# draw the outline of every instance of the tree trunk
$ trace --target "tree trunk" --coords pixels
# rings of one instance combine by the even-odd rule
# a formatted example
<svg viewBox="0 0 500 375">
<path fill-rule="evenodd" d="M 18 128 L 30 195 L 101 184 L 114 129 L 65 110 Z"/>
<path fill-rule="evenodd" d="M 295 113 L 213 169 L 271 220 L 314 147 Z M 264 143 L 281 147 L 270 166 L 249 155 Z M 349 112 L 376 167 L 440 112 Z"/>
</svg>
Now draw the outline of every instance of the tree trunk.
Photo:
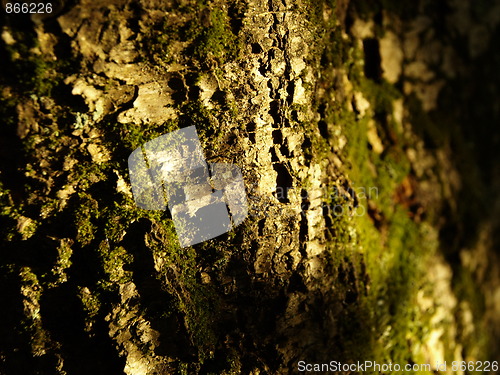
<svg viewBox="0 0 500 375">
<path fill-rule="evenodd" d="M 338 373 L 390 373 L 398 369 L 348 368 L 339 364 L 373 361 L 381 365 L 430 364 L 414 373 L 431 373 L 446 361 L 448 373 L 455 373 L 452 361 L 494 361 L 500 352 L 499 179 L 498 87 L 500 4 L 470 4 L 465 0 L 418 1 L 402 6 L 399 1 L 338 0 L 324 1 L 292 0 L 246 1 L 58 0 L 50 14 L 22 15 L 4 3 L 1 54 L 0 200 L 1 264 L 0 374 L 280 374 L 325 370 Z M 208 163 L 231 163 L 242 170 L 249 208 L 245 221 L 227 233 L 193 246 L 181 248 L 170 211 L 138 209 L 132 190 L 127 160 L 132 151 L 165 133 L 195 125 Z"/>
</svg>

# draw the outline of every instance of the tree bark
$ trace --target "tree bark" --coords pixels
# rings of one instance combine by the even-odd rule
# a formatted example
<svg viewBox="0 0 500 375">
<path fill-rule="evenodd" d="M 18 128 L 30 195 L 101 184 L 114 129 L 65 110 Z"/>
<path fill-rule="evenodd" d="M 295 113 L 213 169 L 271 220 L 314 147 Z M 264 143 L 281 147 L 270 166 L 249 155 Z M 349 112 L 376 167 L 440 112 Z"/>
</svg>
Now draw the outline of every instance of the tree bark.
<svg viewBox="0 0 500 375">
<path fill-rule="evenodd" d="M 0 177 L 1 289 L 0 374 L 219 374 L 298 373 L 307 365 L 375 361 L 380 364 L 430 364 L 429 374 L 446 360 L 451 374 L 453 361 L 492 361 L 499 356 L 500 306 L 498 159 L 499 82 L 497 41 L 500 3 L 471 5 L 466 1 L 418 1 L 404 7 L 397 1 L 336 0 L 226 1 L 84 0 L 53 3 L 54 13 L 33 16 L 2 13 Z M 242 170 L 250 212 L 244 222 L 226 234 L 191 247 L 180 248 L 170 211 L 138 209 L 132 193 L 127 158 L 133 150 L 163 134 L 195 124 L 207 162 L 236 164 Z M 334 373 L 380 373 L 375 369 L 327 368 Z"/>
</svg>

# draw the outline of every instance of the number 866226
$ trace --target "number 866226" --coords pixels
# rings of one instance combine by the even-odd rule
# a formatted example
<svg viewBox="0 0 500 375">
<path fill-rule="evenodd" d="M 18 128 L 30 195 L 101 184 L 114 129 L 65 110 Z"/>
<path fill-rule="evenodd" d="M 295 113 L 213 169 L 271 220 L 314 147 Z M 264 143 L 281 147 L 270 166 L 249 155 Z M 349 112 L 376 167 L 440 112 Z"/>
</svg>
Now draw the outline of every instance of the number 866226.
<svg viewBox="0 0 500 375">
<path fill-rule="evenodd" d="M 18 14 L 27 14 L 52 13 L 53 8 L 52 3 L 6 3 L 5 8 L 6 13 L 11 14 L 11 13 Z"/>
</svg>

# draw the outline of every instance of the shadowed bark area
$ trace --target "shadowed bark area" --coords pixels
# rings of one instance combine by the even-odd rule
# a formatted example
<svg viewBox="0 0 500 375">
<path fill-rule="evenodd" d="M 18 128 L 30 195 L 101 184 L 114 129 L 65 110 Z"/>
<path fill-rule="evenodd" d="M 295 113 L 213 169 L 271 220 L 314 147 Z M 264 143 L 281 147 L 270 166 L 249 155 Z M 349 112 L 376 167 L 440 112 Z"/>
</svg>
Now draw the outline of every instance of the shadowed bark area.
<svg viewBox="0 0 500 375">
<path fill-rule="evenodd" d="M 406 4 L 390 0 L 180 1 L 77 0 L 54 2 L 52 14 L 18 14 L 4 2 L 1 18 L 0 76 L 0 374 L 210 374 L 389 373 L 397 371 L 332 366 L 360 361 L 431 366 L 405 372 L 434 374 L 446 360 L 446 373 L 459 373 L 462 362 L 488 361 L 493 374 L 500 350 L 499 176 L 499 65 L 500 1 L 421 0 Z M 130 153 L 162 134 L 195 125 L 208 163 L 230 163 L 241 168 L 249 206 L 246 221 L 224 235 L 181 249 L 170 211 L 140 210 L 134 201 L 127 162 Z"/>
</svg>

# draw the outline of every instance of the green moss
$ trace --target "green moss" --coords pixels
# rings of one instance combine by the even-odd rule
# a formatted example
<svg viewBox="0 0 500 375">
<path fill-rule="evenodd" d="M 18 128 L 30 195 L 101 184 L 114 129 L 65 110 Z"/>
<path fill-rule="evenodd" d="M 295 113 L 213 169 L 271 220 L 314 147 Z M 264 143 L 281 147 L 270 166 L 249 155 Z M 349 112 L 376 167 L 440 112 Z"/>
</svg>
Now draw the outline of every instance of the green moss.
<svg viewBox="0 0 500 375">
<path fill-rule="evenodd" d="M 396 147 L 390 147 L 380 156 L 370 149 L 367 133 L 370 117 L 358 118 L 354 112 L 348 109 L 349 102 L 329 102 L 322 109 L 323 119 L 330 129 L 340 125 L 348 143 L 340 154 L 351 182 L 351 187 L 356 193 L 356 188 L 376 188 L 378 193 L 373 196 L 357 197 L 359 208 L 351 212 L 365 212 L 362 216 L 330 215 L 329 232 L 330 263 L 334 269 L 354 267 L 355 280 L 349 280 L 350 285 L 336 285 L 338 293 L 348 293 L 356 284 L 361 290 L 366 285 L 361 270 L 366 267 L 369 280 L 369 293 L 358 300 L 340 320 L 341 339 L 344 344 L 344 358 L 364 360 L 368 358 L 380 361 L 406 363 L 411 349 L 408 340 L 408 334 L 418 341 L 420 336 L 413 322 L 420 317 L 418 311 L 409 307 L 413 305 L 422 272 L 419 267 L 426 253 L 419 247 L 421 239 L 418 226 L 408 216 L 405 209 L 396 205 L 393 198 L 396 188 L 410 171 L 409 164 L 402 150 Z M 323 79 L 327 85 L 335 81 L 331 67 L 344 65 L 356 90 L 361 91 L 371 104 L 372 114 L 378 116 L 388 116 L 392 111 L 392 102 L 401 96 L 396 89 L 385 82 L 378 83 L 365 79 L 361 62 L 362 56 L 357 49 L 350 46 L 341 38 L 340 31 L 330 25 L 331 33 L 326 33 L 325 41 L 328 45 L 322 52 Z M 312 158 L 322 160 L 332 153 L 332 134 L 327 138 L 320 137 L 314 123 L 302 123 L 312 145 Z M 368 215 L 368 199 L 374 202 L 384 215 L 384 233 L 379 229 Z M 352 198 L 334 195 L 324 201 L 327 206 L 340 206 L 347 212 L 354 209 Z M 317 11 L 316 17 L 322 17 L 322 12 Z M 320 97 L 317 108 L 322 105 Z"/>
<path fill-rule="evenodd" d="M 10 31 L 17 42 L 11 45 L 5 45 L 5 53 L 8 57 L 8 61 L 4 62 L 4 67 L 7 71 L 6 79 L 16 87 L 20 87 L 25 94 L 29 95 L 33 94 L 39 97 L 44 96 L 50 96 L 54 88 L 62 82 L 63 78 L 60 74 L 67 62 L 62 62 L 55 60 L 50 60 L 39 52 L 35 51 L 39 48 L 39 42 L 34 32 L 22 32 L 12 29 Z"/>
<path fill-rule="evenodd" d="M 196 251 L 192 247 L 180 248 L 171 219 L 157 224 L 155 236 L 148 236 L 148 242 L 153 252 L 165 262 L 157 277 L 161 280 L 168 280 L 167 289 L 176 299 L 176 308 L 185 316 L 185 325 L 191 337 L 191 341 L 199 350 L 199 359 L 202 364 L 205 359 L 212 357 L 218 339 L 215 321 L 219 310 L 217 294 L 211 286 L 202 284 L 198 275 L 199 271 Z"/>
<path fill-rule="evenodd" d="M 112 115 L 110 118 L 102 121 L 98 126 L 107 133 L 106 146 L 111 150 L 122 154 L 122 151 L 131 152 L 145 143 L 162 135 L 178 129 L 179 128 L 177 120 L 169 120 L 159 124 L 143 125 L 135 123 L 118 123 Z M 120 143 L 115 142 L 116 139 L 121 139 Z"/>
<path fill-rule="evenodd" d="M 210 10 L 209 21 L 209 26 L 201 29 L 193 26 L 192 34 L 195 41 L 194 52 L 195 56 L 202 62 L 213 59 L 221 64 L 229 60 L 233 60 L 238 57 L 239 50 L 240 50 L 237 37 L 233 33 L 230 24 L 230 20 L 225 10 L 215 8 Z M 199 19 L 195 21 L 199 26 Z"/>
<path fill-rule="evenodd" d="M 68 240 L 61 240 L 61 242 L 57 249 L 58 253 L 58 257 L 56 265 L 51 269 L 52 276 L 56 280 L 47 284 L 52 287 L 56 285 L 67 281 L 67 271 L 72 265 L 71 257 L 73 253 L 72 249 Z"/>
<path fill-rule="evenodd" d="M 218 65 L 238 58 L 241 48 L 241 42 L 235 34 L 231 25 L 232 18 L 238 17 L 240 10 L 230 17 L 226 9 L 207 5 L 202 2 L 184 4 L 175 10 L 176 16 L 161 22 L 154 26 L 141 42 L 144 50 L 148 51 L 147 58 L 153 64 L 167 65 L 174 62 L 181 62 L 183 56 L 175 56 L 171 48 L 174 43 L 180 41 L 191 45 L 184 53 L 191 59 L 195 58 L 200 66 L 207 68 L 214 68 Z"/>
<path fill-rule="evenodd" d="M 82 192 L 77 195 L 79 195 L 80 205 L 75 210 L 74 215 L 77 232 L 76 239 L 81 245 L 89 245 L 94 238 L 97 231 L 96 220 L 100 217 L 97 201 L 92 198 L 92 196 L 87 193 Z"/>
<path fill-rule="evenodd" d="M 129 197 L 128 201 L 122 202 L 114 201 L 112 207 L 107 207 L 102 211 L 104 212 L 103 216 L 107 218 L 104 223 L 104 233 L 106 238 L 113 243 L 117 243 L 122 239 L 128 224 L 129 223 L 142 216 L 140 211 L 136 207 L 134 202 Z"/>
<path fill-rule="evenodd" d="M 90 330 L 91 326 L 95 321 L 95 319 L 98 314 L 101 307 L 101 300 L 99 295 L 93 293 L 87 288 L 79 287 L 78 296 L 80 299 L 85 315 L 85 319 L 87 327 L 87 330 Z"/>
<path fill-rule="evenodd" d="M 362 270 L 365 266 L 369 280 L 369 293 L 347 309 L 346 315 L 341 318 L 341 339 L 344 344 L 344 359 L 364 360 L 368 358 L 382 362 L 393 362 L 406 363 L 411 352 L 408 336 L 420 341 L 421 335 L 413 321 L 420 319 L 418 310 L 409 308 L 415 305 L 414 299 L 418 290 L 422 274 L 420 266 L 427 253 L 420 245 L 419 227 L 411 219 L 404 208 L 398 207 L 393 198 L 396 189 L 410 171 L 409 163 L 401 149 L 384 141 L 387 148 L 381 156 L 371 150 L 367 135 L 370 116 L 387 117 L 392 111 L 393 101 L 400 97 L 400 92 L 386 82 L 377 83 L 364 77 L 361 52 L 343 40 L 341 32 L 330 25 L 331 33 L 326 33 L 324 49 L 322 53 L 323 79 L 326 85 L 332 85 L 331 90 L 339 89 L 330 82 L 335 82 L 333 66 L 343 67 L 348 71 L 355 90 L 362 92 L 371 105 L 372 111 L 368 116 L 361 118 L 348 108 L 350 102 L 329 102 L 323 105 L 322 115 L 330 130 L 340 125 L 347 144 L 339 154 L 343 161 L 353 190 L 376 188 L 377 194 L 357 195 L 357 203 L 360 207 L 352 212 L 363 212 L 363 215 L 331 215 L 328 229 L 330 234 L 331 263 L 334 269 L 354 267 L 355 280 L 349 280 L 349 285 L 342 285 L 341 279 L 336 287 L 339 293 L 347 293 L 356 285 L 361 290 L 366 286 Z M 322 160 L 332 153 L 332 133 L 326 139 L 318 136 L 315 124 L 303 124 L 312 143 L 313 157 L 317 160 Z M 348 211 L 354 209 L 352 198 L 334 195 L 327 205 L 339 205 Z M 368 199 L 382 212 L 384 222 L 376 224 L 368 214 Z M 380 133 L 384 135 L 384 129 L 378 124 Z M 321 98 L 316 107 L 320 109 L 322 103 Z M 323 13 L 318 11 L 317 18 Z"/>
<path fill-rule="evenodd" d="M 126 283 L 132 280 L 132 272 L 124 269 L 125 266 L 131 264 L 133 260 L 133 256 L 129 253 L 121 246 L 115 246 L 111 244 L 106 239 L 99 244 L 98 251 L 102 261 L 103 269 L 108 278 L 102 281 L 101 285 L 105 290 L 114 289 L 117 285 Z"/>
<path fill-rule="evenodd" d="M 358 212 L 365 213 L 361 215 L 331 217 L 329 225 L 332 265 L 337 268 L 353 267 L 356 280 L 349 281 L 351 289 L 355 284 L 360 289 L 367 287 L 365 295 L 361 294 L 358 301 L 349 306 L 347 314 L 340 319 L 341 339 L 345 344 L 343 356 L 348 359 L 361 360 L 371 359 L 379 362 L 406 363 L 410 360 L 417 361 L 412 350 L 422 344 L 430 325 L 429 316 L 419 310 L 416 300 L 417 291 L 426 285 L 423 266 L 431 254 L 437 251 L 438 243 L 430 240 L 422 224 L 415 223 L 409 215 L 406 209 L 397 203 L 395 195 L 402 182 L 411 172 L 410 164 L 402 148 L 405 142 L 391 118 L 394 100 L 401 98 L 401 93 L 392 85 L 384 81 L 376 82 L 365 78 L 363 70 L 363 53 L 356 45 L 342 39 L 341 31 L 330 25 L 324 41 L 327 45 L 322 51 L 322 83 L 326 90 L 343 90 L 335 85 L 337 72 L 332 67 L 339 67 L 346 71 L 355 91 L 361 92 L 370 104 L 370 109 L 363 118 L 351 109 L 351 97 L 347 94 L 343 102 L 319 98 L 316 107 L 330 130 L 340 126 L 347 143 L 341 152 L 331 147 L 335 144 L 331 133 L 327 139 L 315 139 L 315 124 L 305 124 L 314 147 L 312 155 L 320 160 L 335 150 L 345 165 L 344 174 L 348 175 L 351 189 L 355 192 L 360 188 L 367 192 L 372 188 L 376 189 L 376 194 L 357 194 Z M 385 150 L 380 154 L 374 153 L 368 139 L 369 121 L 374 121 Z M 353 208 L 353 202 L 351 198 L 336 197 L 330 204 Z M 347 286 L 337 285 L 337 291 L 347 290 Z M 366 267 L 366 276 L 362 271 Z"/>
<path fill-rule="evenodd" d="M 210 140 L 212 149 L 217 148 L 218 141 L 220 141 L 222 134 L 222 129 L 218 124 L 215 116 L 216 112 L 205 107 L 201 101 L 189 101 L 180 108 L 182 114 L 180 122 L 182 127 L 189 126 L 195 126 L 200 139 L 203 141 Z"/>
<path fill-rule="evenodd" d="M 17 221 L 21 216 L 21 207 L 15 206 L 12 198 L 11 191 L 5 187 L 1 180 L 0 183 L 0 219 L 2 224 L 0 228 L 0 233 L 2 240 L 8 241 L 12 241 L 21 237 L 17 229 Z"/>
<path fill-rule="evenodd" d="M 393 112 L 393 102 L 397 99 L 401 98 L 402 96 L 401 92 L 393 85 L 384 80 L 378 83 L 370 79 L 358 76 L 355 82 L 355 88 L 363 93 L 363 94 L 369 101 L 374 111 L 375 115 L 387 115 Z"/>
</svg>

